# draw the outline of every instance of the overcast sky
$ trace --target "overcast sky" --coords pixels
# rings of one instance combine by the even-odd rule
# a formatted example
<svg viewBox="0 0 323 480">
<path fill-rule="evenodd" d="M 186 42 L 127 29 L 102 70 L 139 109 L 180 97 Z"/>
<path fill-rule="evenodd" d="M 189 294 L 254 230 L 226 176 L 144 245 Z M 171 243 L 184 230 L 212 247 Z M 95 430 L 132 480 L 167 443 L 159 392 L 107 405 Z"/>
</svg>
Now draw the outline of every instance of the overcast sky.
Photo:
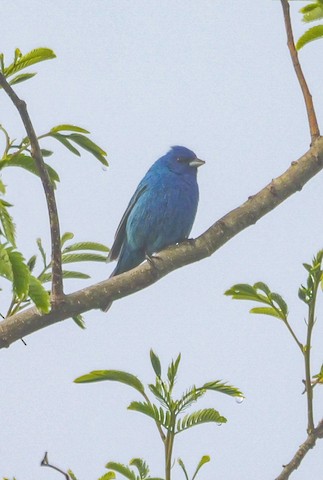
<svg viewBox="0 0 323 480">
<path fill-rule="evenodd" d="M 242 389 L 247 399 L 240 405 L 227 396 L 210 392 L 197 407 L 215 407 L 229 422 L 221 427 L 209 423 L 179 435 L 174 454 L 182 458 L 191 474 L 202 455 L 209 454 L 212 460 L 200 474 L 201 479 L 274 479 L 306 438 L 306 398 L 302 395 L 304 374 L 301 355 L 281 322 L 248 314 L 249 304 L 232 301 L 222 293 L 234 283 L 264 281 L 286 298 L 294 328 L 304 342 L 306 308 L 297 298 L 298 287 L 307 278 L 301 262 L 308 262 L 323 245 L 322 178 L 319 174 L 305 188 L 256 224 L 237 236 L 210 258 L 176 271 L 148 289 L 114 303 L 108 314 L 97 311 L 86 314 L 87 330 L 81 331 L 71 319 L 26 337 L 27 347 L 21 341 L 1 352 L 0 441 L 0 475 L 25 480 L 48 480 L 62 477 L 56 472 L 38 466 L 46 450 L 52 462 L 64 469 L 71 468 L 80 480 L 96 479 L 105 472 L 104 465 L 111 460 L 127 463 L 132 457 L 145 457 L 154 476 L 163 476 L 163 452 L 157 432 L 147 417 L 125 410 L 129 402 L 140 398 L 126 386 L 110 383 L 75 385 L 72 379 L 94 369 L 123 369 L 139 376 L 145 383 L 154 380 L 148 357 L 151 347 L 159 354 L 165 367 L 179 352 L 183 353 L 177 391 L 220 378 Z M 207 162 L 199 171 L 200 203 L 192 235 L 199 235 L 216 220 L 246 200 L 282 172 L 308 149 L 310 140 L 303 101 L 288 54 L 280 1 L 162 0 L 83 0 L 79 1 L 15 0 L 1 3 L 1 48 L 9 63 L 16 47 L 25 52 L 42 45 L 54 49 L 58 59 L 28 69 L 40 73 L 33 79 L 16 87 L 17 93 L 26 100 L 38 135 L 57 124 L 72 123 L 89 129 L 93 139 L 108 152 L 110 167 L 106 169 L 87 153 L 78 158 L 52 142 L 44 141 L 42 147 L 56 149 L 50 161 L 62 177 L 57 192 L 62 231 L 73 231 L 77 241 L 93 240 L 112 246 L 114 232 L 135 187 L 152 163 L 174 144 L 185 145 Z M 36 252 L 36 237 L 41 237 L 49 250 L 49 230 L 43 192 L 39 180 L 25 172 L 12 169 L 3 173 L 18 230 L 18 246 L 27 258 Z M 305 47 L 300 56 L 313 96 L 319 120 L 323 116 L 322 67 L 323 41 Z M 323 442 L 319 442 L 292 478 L 298 480 L 321 478 L 323 469 Z M 17 112 L 0 91 L 0 121 L 15 139 L 25 135 Z M 91 282 L 66 281 L 68 293 L 107 278 L 114 266 L 102 264 L 83 268 L 92 274 Z M 313 374 L 322 364 L 323 313 L 321 299 L 313 349 Z M 292 2 L 296 38 L 305 30 L 297 12 L 303 2 Z M 322 419 L 323 392 L 315 390 L 315 423 Z M 178 467 L 174 467 L 174 480 L 183 478 Z M 3 311 L 10 297 L 2 295 Z"/>
</svg>

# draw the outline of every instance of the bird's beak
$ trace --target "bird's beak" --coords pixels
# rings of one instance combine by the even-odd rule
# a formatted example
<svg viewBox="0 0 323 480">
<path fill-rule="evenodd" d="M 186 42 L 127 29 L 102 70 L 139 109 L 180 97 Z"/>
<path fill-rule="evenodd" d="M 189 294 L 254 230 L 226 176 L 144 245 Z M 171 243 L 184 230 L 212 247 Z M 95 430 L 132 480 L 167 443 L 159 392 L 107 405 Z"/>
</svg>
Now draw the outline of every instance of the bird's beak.
<svg viewBox="0 0 323 480">
<path fill-rule="evenodd" d="M 191 167 L 195 167 L 197 168 L 205 164 L 205 161 L 204 161 L 200 159 L 196 158 L 194 159 L 189 162 L 189 166 Z"/>
</svg>

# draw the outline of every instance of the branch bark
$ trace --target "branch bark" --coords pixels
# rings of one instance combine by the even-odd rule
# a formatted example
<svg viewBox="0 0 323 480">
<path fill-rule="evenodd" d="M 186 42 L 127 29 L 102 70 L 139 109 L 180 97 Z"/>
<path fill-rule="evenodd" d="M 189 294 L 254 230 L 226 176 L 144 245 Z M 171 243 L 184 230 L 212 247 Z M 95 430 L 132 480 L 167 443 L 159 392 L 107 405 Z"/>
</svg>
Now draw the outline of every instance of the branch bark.
<svg viewBox="0 0 323 480">
<path fill-rule="evenodd" d="M 58 305 L 54 305 L 50 314 L 42 315 L 35 308 L 31 308 L 7 318 L 0 323 L 0 348 L 8 347 L 15 341 L 36 331 L 81 313 L 94 309 L 104 308 L 107 302 L 114 301 L 149 286 L 176 269 L 210 256 L 241 231 L 254 224 L 261 218 L 275 208 L 293 194 L 301 190 L 304 185 L 323 168 L 323 137 L 319 137 L 308 151 L 297 161 L 293 161 L 290 167 L 281 175 L 273 180 L 255 195 L 249 197 L 245 203 L 230 212 L 215 223 L 199 237 L 168 248 L 159 253 L 155 263 L 157 268 L 151 266 L 146 262 L 133 270 L 65 296 L 63 301 Z"/>
<path fill-rule="evenodd" d="M 288 464 L 284 466 L 282 471 L 280 475 L 275 480 L 286 480 L 290 477 L 291 473 L 297 469 L 301 463 L 305 456 L 309 451 L 311 449 L 315 446 L 317 439 L 323 438 L 323 420 L 321 420 L 317 427 L 309 434 L 307 438 L 300 446 L 295 454 L 293 458 Z"/>
<path fill-rule="evenodd" d="M 53 186 L 47 171 L 37 137 L 30 119 L 25 101 L 20 99 L 7 81 L 4 75 L 0 73 L 0 84 L 7 94 L 17 109 L 19 113 L 26 130 L 27 135 L 30 141 L 31 150 L 32 156 L 36 163 L 40 176 L 45 194 L 49 214 L 51 238 L 51 245 L 52 249 L 51 253 L 52 267 L 52 291 L 51 300 L 53 305 L 59 302 L 64 297 L 63 288 L 61 254 L 60 229 L 58 213 Z"/>
</svg>

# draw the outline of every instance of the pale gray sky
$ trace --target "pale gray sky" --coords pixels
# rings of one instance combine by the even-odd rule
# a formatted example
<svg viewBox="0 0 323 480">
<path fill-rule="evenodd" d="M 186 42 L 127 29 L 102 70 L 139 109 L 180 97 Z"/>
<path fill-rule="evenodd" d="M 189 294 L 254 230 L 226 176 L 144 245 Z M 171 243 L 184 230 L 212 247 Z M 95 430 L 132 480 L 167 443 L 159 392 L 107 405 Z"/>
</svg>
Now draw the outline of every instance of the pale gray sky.
<svg viewBox="0 0 323 480">
<path fill-rule="evenodd" d="M 323 246 L 322 197 L 322 180 L 319 174 L 300 192 L 254 226 L 243 232 L 210 258 L 177 271 L 150 288 L 113 304 L 108 316 L 99 311 L 86 314 L 87 331 L 80 331 L 70 319 L 26 338 L 27 348 L 20 341 L 1 353 L 0 374 L 3 382 L 0 398 L 0 475 L 25 480 L 61 478 L 58 473 L 38 467 L 45 450 L 54 464 L 71 469 L 82 479 L 96 479 L 105 472 L 104 464 L 111 460 L 127 463 L 134 455 L 147 459 L 153 475 L 162 476 L 163 451 L 153 424 L 141 414 L 125 411 L 128 404 L 137 397 L 128 387 L 116 384 L 74 385 L 72 379 L 93 369 L 125 369 L 149 383 L 153 378 L 148 356 L 151 346 L 166 364 L 181 351 L 182 361 L 178 384 L 179 392 L 191 385 L 221 378 L 242 389 L 247 398 L 240 406 L 230 397 L 209 393 L 200 405 L 217 408 L 229 421 L 221 427 L 207 424 L 180 435 L 174 454 L 182 458 L 191 473 L 202 455 L 209 454 L 213 461 L 202 469 L 200 479 L 274 479 L 305 438 L 306 418 L 302 358 L 283 325 L 273 319 L 249 316 L 247 303 L 234 302 L 222 295 L 233 283 L 263 280 L 287 299 L 295 329 L 303 339 L 306 310 L 297 298 L 298 286 L 306 280 L 302 262 L 307 261 Z M 61 123 L 72 123 L 90 129 L 94 141 L 107 150 L 110 166 L 106 171 L 89 154 L 77 159 L 54 143 L 44 142 L 43 146 L 56 149 L 51 164 L 59 171 L 62 181 L 57 191 L 62 231 L 74 231 L 77 240 L 99 241 L 111 245 L 117 225 L 135 187 L 153 161 L 174 144 L 184 144 L 207 162 L 199 171 L 200 204 L 192 235 L 200 234 L 217 219 L 247 199 L 284 170 L 309 147 L 309 135 L 303 102 L 288 54 L 280 2 L 184 0 L 28 1 L 1 2 L 1 49 L 9 60 L 16 46 L 24 52 L 42 45 L 54 49 L 57 59 L 29 69 L 40 73 L 34 79 L 16 87 L 17 93 L 26 100 L 38 135 Z M 35 240 L 39 235 L 49 247 L 48 223 L 40 181 L 23 172 L 10 170 L 4 176 L 18 229 L 18 245 L 27 257 L 35 252 Z M 320 119 L 323 115 L 321 62 L 323 41 L 305 47 L 300 55 Z M 321 478 L 323 469 L 322 441 L 318 443 L 292 479 Z M 17 138 L 24 134 L 18 115 L 2 92 L 0 96 L 0 122 Z M 313 371 L 322 364 L 322 304 L 318 314 L 313 355 Z M 93 283 L 106 278 L 114 266 L 102 265 L 90 267 Z M 292 2 L 296 37 L 305 29 L 297 12 L 303 2 Z M 316 422 L 322 417 L 323 392 L 316 389 Z M 86 286 L 85 282 L 65 282 L 68 292 Z M 179 468 L 173 478 L 182 479 Z"/>
</svg>

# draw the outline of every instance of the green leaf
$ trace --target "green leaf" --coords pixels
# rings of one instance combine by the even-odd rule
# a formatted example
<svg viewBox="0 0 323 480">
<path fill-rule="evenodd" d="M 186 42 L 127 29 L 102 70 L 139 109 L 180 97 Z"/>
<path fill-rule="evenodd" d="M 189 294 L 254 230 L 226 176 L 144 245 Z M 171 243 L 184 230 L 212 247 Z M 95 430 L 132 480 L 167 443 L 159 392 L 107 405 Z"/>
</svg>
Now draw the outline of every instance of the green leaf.
<svg viewBox="0 0 323 480">
<path fill-rule="evenodd" d="M 27 265 L 28 267 L 30 272 L 32 272 L 34 268 L 36 263 L 37 257 L 38 256 L 34 255 L 28 260 Z"/>
<path fill-rule="evenodd" d="M 181 354 L 179 354 L 176 360 L 171 362 L 171 363 L 168 368 L 167 376 L 169 381 L 171 385 L 173 385 L 175 381 L 178 369 L 179 364 L 181 359 Z"/>
<path fill-rule="evenodd" d="M 0 221 L 2 229 L 3 234 L 10 244 L 15 247 L 16 245 L 15 239 L 16 235 L 16 232 L 15 225 L 11 216 L 8 211 L 7 206 L 11 205 L 1 199 L 0 200 Z"/>
<path fill-rule="evenodd" d="M 64 280 L 65 279 L 89 279 L 90 275 L 81 272 L 71 271 L 64 271 L 62 272 Z M 52 279 L 52 273 L 50 272 L 45 272 L 39 276 L 39 281 L 40 279 L 41 283 L 46 283 L 51 281 Z"/>
<path fill-rule="evenodd" d="M 178 463 L 182 469 L 186 480 L 189 480 L 189 477 L 184 464 L 181 458 L 178 458 Z"/>
<path fill-rule="evenodd" d="M 215 380 L 217 381 L 208 382 L 204 384 L 201 388 L 205 390 L 215 391 L 234 397 L 242 397 L 244 396 L 242 392 L 237 388 L 233 386 L 229 385 L 225 382 L 223 382 L 220 380 Z"/>
<path fill-rule="evenodd" d="M 6 192 L 6 187 L 0 178 L 0 193 L 5 194 Z"/>
<path fill-rule="evenodd" d="M 72 239 L 74 238 L 74 234 L 71 232 L 66 232 L 62 235 L 61 240 L 61 246 L 63 246 L 67 241 Z"/>
<path fill-rule="evenodd" d="M 150 390 L 158 400 L 161 404 L 168 408 L 169 404 L 169 394 L 166 394 L 165 389 L 162 385 L 163 385 L 157 376 L 157 380 L 156 385 L 150 384 L 148 386 Z"/>
<path fill-rule="evenodd" d="M 286 303 L 282 297 L 278 294 L 274 292 L 273 291 L 270 295 L 270 299 L 274 301 L 279 307 L 282 313 L 283 313 L 282 317 L 286 317 L 288 313 L 288 308 Z"/>
<path fill-rule="evenodd" d="M 56 126 L 52 128 L 51 128 L 50 132 L 57 133 L 55 132 L 66 131 L 78 132 L 80 133 L 89 134 L 90 132 L 81 127 L 69 124 L 64 124 Z"/>
<path fill-rule="evenodd" d="M 257 314 L 261 314 L 270 316 L 281 319 L 285 318 L 283 317 L 282 317 L 280 313 L 278 311 L 271 307 L 256 307 L 251 309 L 250 308 L 250 313 Z"/>
<path fill-rule="evenodd" d="M 45 268 L 47 265 L 46 254 L 42 244 L 41 238 L 37 238 L 36 242 L 42 258 L 44 266 Z"/>
<path fill-rule="evenodd" d="M 183 418 L 178 420 L 176 425 L 177 429 L 176 433 L 183 431 L 200 424 L 213 422 L 218 423 L 226 423 L 227 419 L 219 414 L 219 412 L 211 408 L 200 410 L 188 415 Z"/>
<path fill-rule="evenodd" d="M 74 473 L 69 469 L 68 472 L 67 472 L 71 479 L 72 480 L 78 480 Z"/>
<path fill-rule="evenodd" d="M 127 385 L 132 387 L 141 393 L 144 393 L 144 387 L 140 380 L 135 376 L 129 373 L 121 371 L 115 370 L 96 370 L 98 371 L 93 371 L 88 374 L 79 377 L 74 380 L 75 383 L 88 383 L 102 381 L 116 381 Z"/>
<path fill-rule="evenodd" d="M 224 294 L 228 296 L 232 296 L 233 299 L 253 301 L 270 304 L 268 297 L 261 294 L 257 293 L 256 289 L 252 286 L 248 284 L 237 284 L 228 289 Z M 258 282 L 258 285 L 266 286 L 262 282 Z"/>
<path fill-rule="evenodd" d="M 63 278 L 68 279 L 89 279 L 90 277 L 90 275 L 81 272 L 73 271 L 65 271 L 65 270 L 61 273 L 63 273 Z"/>
<path fill-rule="evenodd" d="M 192 480 L 194 480 L 195 479 L 197 475 L 199 470 L 200 470 L 202 466 L 209 462 L 210 462 L 210 456 L 206 455 L 203 455 L 196 469 L 192 478 Z"/>
<path fill-rule="evenodd" d="M 307 23 L 309 22 L 316 21 L 322 18 L 323 18 L 323 9 L 321 5 L 315 4 L 311 4 L 299 10 L 301 11 L 300 12 L 304 14 L 302 20 Z"/>
<path fill-rule="evenodd" d="M 110 471 L 111 472 L 108 472 L 99 478 L 98 480 L 112 480 L 116 478 L 116 476 L 114 472 Z"/>
<path fill-rule="evenodd" d="M 193 386 L 184 393 L 182 397 L 178 401 L 176 410 L 179 412 L 182 412 L 194 403 L 206 393 L 206 389 L 202 387 L 197 389 L 196 386 Z"/>
<path fill-rule="evenodd" d="M 1 276 L 11 281 L 13 280 L 13 276 L 12 267 L 9 256 L 7 248 L 4 245 L 0 244 L 0 276 Z"/>
<path fill-rule="evenodd" d="M 37 63 L 47 60 L 55 58 L 56 56 L 53 51 L 47 48 L 38 48 L 31 51 L 24 55 L 22 55 L 18 48 L 16 51 L 19 55 L 16 54 L 14 62 L 6 68 L 4 70 L 5 76 L 7 77 L 12 75 L 25 68 Z"/>
<path fill-rule="evenodd" d="M 237 294 L 241 295 L 243 294 L 252 298 L 257 296 L 257 294 L 255 290 L 251 285 L 247 284 L 235 284 L 235 285 L 225 292 L 225 295 L 230 295 Z"/>
<path fill-rule="evenodd" d="M 4 73 L 5 66 L 4 65 L 4 55 L 2 52 L 0 55 L 0 64 L 1 72 Z"/>
<path fill-rule="evenodd" d="M 53 153 L 54 152 L 46 149 L 44 149 L 42 147 L 41 152 L 43 157 L 48 157 L 52 155 Z"/>
<path fill-rule="evenodd" d="M 65 146 L 66 148 L 74 154 L 78 156 L 81 156 L 80 152 L 68 141 L 67 136 L 57 133 L 51 133 L 47 135 L 55 139 Z"/>
<path fill-rule="evenodd" d="M 92 250 L 97 251 L 108 252 L 110 251 L 109 247 L 108 247 L 103 244 L 96 242 L 79 242 L 68 246 L 64 249 L 63 253 L 80 250 Z"/>
<path fill-rule="evenodd" d="M 72 134 L 68 136 L 68 138 L 76 143 L 84 149 L 89 152 L 99 160 L 103 165 L 107 166 L 109 165 L 106 159 L 107 153 L 90 139 L 81 134 L 75 133 Z"/>
<path fill-rule="evenodd" d="M 13 279 L 13 287 L 14 291 L 19 299 L 22 299 L 27 296 L 29 288 L 30 272 L 29 268 L 26 264 L 23 256 L 20 252 L 16 251 L 9 251 L 8 256 L 9 254 L 9 259 L 11 263 Z"/>
<path fill-rule="evenodd" d="M 299 50 L 305 46 L 307 44 L 313 41 L 323 37 L 323 25 L 317 25 L 307 30 L 298 40 L 296 44 L 297 51 L 298 50 Z"/>
<path fill-rule="evenodd" d="M 74 253 L 70 253 L 66 254 L 62 254 L 62 264 L 71 263 L 86 261 L 95 262 L 93 261 L 100 262 L 106 262 L 107 257 L 99 254 L 89 253 L 79 253 L 75 254 Z"/>
<path fill-rule="evenodd" d="M 38 169 L 35 161 L 32 157 L 22 154 L 14 155 L 6 157 L 6 159 L 0 162 L 0 169 L 8 167 L 20 167 L 37 176 L 40 177 Z M 56 182 L 61 181 L 56 171 L 52 167 L 45 163 L 46 168 L 53 185 L 56 189 Z"/>
<path fill-rule="evenodd" d="M 169 412 L 165 412 L 161 407 L 159 409 L 156 405 L 146 402 L 132 401 L 128 407 L 128 410 L 136 411 L 152 418 L 156 422 L 163 426 L 167 429 L 171 429 L 170 420 L 170 416 Z"/>
<path fill-rule="evenodd" d="M 256 282 L 252 288 L 257 290 L 261 290 L 268 296 L 271 292 L 268 286 L 263 282 Z"/>
<path fill-rule="evenodd" d="M 317 8 L 318 6 L 318 4 L 316 3 L 311 3 L 313 4 L 308 4 L 303 7 L 298 11 L 301 13 L 306 13 L 312 11 L 312 10 Z"/>
<path fill-rule="evenodd" d="M 110 471 L 111 472 L 108 472 L 98 479 L 99 480 L 112 480 L 116 478 L 116 476 L 114 472 Z"/>
<path fill-rule="evenodd" d="M 42 313 L 48 313 L 50 310 L 50 298 L 48 293 L 38 279 L 31 275 L 30 276 L 29 293 L 28 291 L 29 296 L 34 303 L 38 310 Z"/>
<path fill-rule="evenodd" d="M 139 458 L 134 458 L 129 461 L 129 465 L 134 466 L 137 468 L 141 479 L 145 479 L 148 477 L 149 473 L 149 468 L 147 464 L 143 459 Z"/>
<path fill-rule="evenodd" d="M 84 321 L 83 316 L 80 314 L 79 314 L 72 317 L 73 321 L 82 329 L 86 329 L 86 325 Z"/>
<path fill-rule="evenodd" d="M 152 349 L 150 351 L 150 358 L 153 369 L 157 377 L 161 377 L 161 364 L 158 356 L 154 353 Z"/>
<path fill-rule="evenodd" d="M 10 85 L 14 85 L 20 83 L 29 79 L 35 76 L 37 74 L 35 73 L 26 73 L 24 74 L 20 74 L 13 78 L 9 83 Z"/>
<path fill-rule="evenodd" d="M 137 480 L 136 477 L 135 473 L 127 466 L 123 464 L 115 462 L 108 462 L 106 466 L 106 468 L 108 468 L 112 470 L 114 470 L 119 473 L 125 477 L 130 480 Z"/>
</svg>

